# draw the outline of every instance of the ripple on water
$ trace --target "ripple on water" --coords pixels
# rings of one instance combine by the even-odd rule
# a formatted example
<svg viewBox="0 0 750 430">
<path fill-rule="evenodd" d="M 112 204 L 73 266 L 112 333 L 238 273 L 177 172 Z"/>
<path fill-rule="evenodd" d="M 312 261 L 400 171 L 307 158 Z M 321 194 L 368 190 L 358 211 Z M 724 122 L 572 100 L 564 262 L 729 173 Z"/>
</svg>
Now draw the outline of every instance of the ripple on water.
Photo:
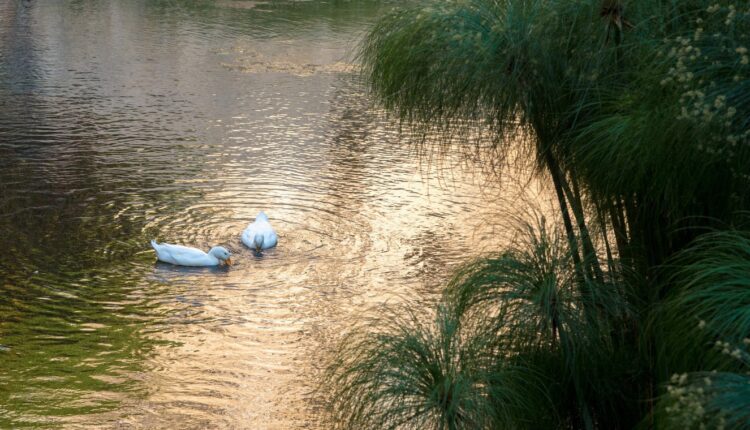
<svg viewBox="0 0 750 430">
<path fill-rule="evenodd" d="M 452 169 L 463 160 L 452 153 L 428 169 L 397 136 L 397 127 L 372 105 L 350 64 L 353 43 L 384 6 L 377 2 L 121 2 L 106 0 L 98 2 L 8 2 L 0 6 L 0 244 L 0 341 L 0 427 L 59 425 L 150 428 L 327 428 L 320 415 L 316 376 L 340 334 L 383 303 L 434 301 L 453 267 L 506 241 L 507 231 L 486 221 L 512 211 L 493 180 L 475 167 Z M 220 243 L 236 254 L 232 268 L 180 268 L 156 262 L 147 242 L 152 238 L 207 249 Z M 240 233 L 264 209 L 279 233 L 279 246 L 257 257 L 240 242 Z"/>
</svg>

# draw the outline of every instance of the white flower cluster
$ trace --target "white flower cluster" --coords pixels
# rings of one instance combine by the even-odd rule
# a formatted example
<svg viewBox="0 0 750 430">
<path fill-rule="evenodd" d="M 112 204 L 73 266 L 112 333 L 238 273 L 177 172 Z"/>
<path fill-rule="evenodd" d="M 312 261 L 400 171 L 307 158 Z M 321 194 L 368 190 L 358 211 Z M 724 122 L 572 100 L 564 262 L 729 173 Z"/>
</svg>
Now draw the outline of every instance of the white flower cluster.
<svg viewBox="0 0 750 430">
<path fill-rule="evenodd" d="M 728 355 L 734 359 L 744 363 L 750 365 L 750 354 L 746 351 L 739 347 L 734 347 L 728 342 L 723 342 L 719 340 L 715 342 L 715 347 L 722 352 L 722 354 Z M 750 338 L 744 338 L 743 341 L 743 345 L 746 346 L 750 345 Z"/>
<path fill-rule="evenodd" d="M 724 417 L 718 417 L 714 419 L 706 414 L 705 405 L 709 399 L 707 392 L 712 383 L 710 378 L 706 377 L 699 380 L 690 380 L 687 373 L 671 375 L 670 383 L 667 387 L 668 396 L 671 401 L 669 406 L 665 407 L 665 412 L 669 414 L 671 419 L 687 429 L 696 428 L 703 430 L 709 428 L 724 429 L 726 424 Z"/>
<path fill-rule="evenodd" d="M 695 19 L 695 30 L 692 34 L 664 40 L 668 48 L 658 54 L 667 57 L 670 65 L 665 77 L 661 80 L 661 85 L 673 87 L 681 94 L 676 118 L 681 121 L 688 121 L 699 127 L 710 131 L 710 137 L 696 144 L 698 150 L 733 158 L 739 148 L 750 149 L 750 130 L 742 126 L 746 118 L 739 118 L 736 97 L 738 85 L 746 85 L 750 78 L 750 32 L 746 31 L 750 17 L 750 4 L 746 2 L 736 4 L 729 1 L 721 1 L 709 6 L 701 16 Z M 735 173 L 735 176 L 749 176 L 741 173 Z"/>
<path fill-rule="evenodd" d="M 667 386 L 667 394 L 668 406 L 663 410 L 669 415 L 670 419 L 682 428 L 689 429 L 725 429 L 727 412 L 715 409 L 711 404 L 715 395 L 723 390 L 720 382 L 714 382 L 722 376 L 715 370 L 708 372 L 673 374 Z M 750 338 L 744 338 L 739 346 L 735 346 L 729 342 L 719 340 L 715 342 L 715 348 L 740 363 L 742 368 L 750 368 L 750 355 L 747 350 L 750 345 Z M 699 320 L 698 328 L 702 330 L 706 328 L 707 324 L 704 320 Z"/>
<path fill-rule="evenodd" d="M 723 430 L 727 428 L 726 412 L 722 411 L 718 413 L 707 411 L 706 407 L 713 396 L 712 391 L 713 382 L 710 376 L 692 376 L 685 373 L 673 375 L 667 388 L 668 397 L 671 404 L 665 408 L 665 412 L 670 415 L 670 420 L 686 429 L 694 429 L 705 430 L 710 429 Z M 717 371 L 712 371 L 710 375 L 715 375 Z"/>
<path fill-rule="evenodd" d="M 732 348 L 732 345 L 728 342 L 717 341 L 715 345 L 717 349 L 721 350 L 722 354 L 729 355 L 738 360 L 743 358 L 743 351 L 738 348 Z"/>
</svg>

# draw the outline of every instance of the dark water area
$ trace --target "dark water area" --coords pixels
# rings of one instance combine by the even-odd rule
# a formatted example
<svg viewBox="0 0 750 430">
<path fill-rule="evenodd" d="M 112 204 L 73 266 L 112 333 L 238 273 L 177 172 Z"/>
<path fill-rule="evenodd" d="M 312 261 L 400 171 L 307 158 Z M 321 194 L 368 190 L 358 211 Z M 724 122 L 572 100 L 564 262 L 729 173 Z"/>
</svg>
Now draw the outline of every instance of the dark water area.
<svg viewBox="0 0 750 430">
<path fill-rule="evenodd" d="M 0 10 L 0 428 L 237 428 L 270 429 L 326 428 L 316 387 L 320 368 L 339 336 L 370 310 L 384 303 L 436 300 L 453 267 L 500 245 L 502 233 L 489 221 L 508 210 L 495 181 L 457 156 L 445 155 L 438 165 L 426 165 L 398 135 L 396 125 L 372 106 L 355 70 L 352 53 L 363 32 L 391 4 L 365 1 L 294 2 L 118 0 L 2 1 Z M 153 239 L 205 248 L 221 244 L 233 251 L 235 265 L 228 269 L 185 269 L 157 263 L 147 241 Z M 279 246 L 258 258 L 241 244 L 239 234 L 261 209 L 267 212 L 280 235 Z"/>
</svg>

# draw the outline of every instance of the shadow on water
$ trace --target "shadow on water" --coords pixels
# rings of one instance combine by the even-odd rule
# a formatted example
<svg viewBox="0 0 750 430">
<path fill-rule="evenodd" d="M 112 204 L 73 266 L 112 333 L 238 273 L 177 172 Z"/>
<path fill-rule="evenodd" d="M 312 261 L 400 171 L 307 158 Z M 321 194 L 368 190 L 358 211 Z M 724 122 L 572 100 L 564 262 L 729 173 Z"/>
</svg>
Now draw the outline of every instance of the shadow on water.
<svg viewBox="0 0 750 430">
<path fill-rule="evenodd" d="M 156 261 L 154 265 L 155 269 L 155 274 L 161 274 L 166 279 L 167 275 L 180 277 L 184 275 L 196 275 L 200 274 L 211 275 L 226 273 L 231 270 L 231 266 L 223 265 L 204 267 L 193 267 L 179 266 L 167 263 Z"/>
</svg>

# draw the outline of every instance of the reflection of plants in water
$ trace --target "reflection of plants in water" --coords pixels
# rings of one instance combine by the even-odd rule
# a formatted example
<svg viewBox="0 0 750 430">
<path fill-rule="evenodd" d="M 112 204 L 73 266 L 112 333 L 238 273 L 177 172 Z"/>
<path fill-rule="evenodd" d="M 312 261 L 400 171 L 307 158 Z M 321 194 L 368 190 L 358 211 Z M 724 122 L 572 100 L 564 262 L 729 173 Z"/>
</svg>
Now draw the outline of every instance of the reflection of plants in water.
<svg viewBox="0 0 750 430">
<path fill-rule="evenodd" d="M 248 73 L 283 73 L 303 77 L 310 76 L 321 73 L 335 74 L 344 73 L 352 73 L 357 70 L 357 66 L 353 64 L 342 62 L 337 62 L 329 64 L 320 64 L 306 63 L 302 64 L 292 61 L 278 60 L 272 60 L 263 56 L 255 51 L 249 58 L 244 56 L 236 63 L 222 63 L 222 66 L 232 70 L 236 70 Z"/>
<path fill-rule="evenodd" d="M 391 7 L 394 2 L 373 0 L 353 1 L 340 0 L 328 1 L 313 0 L 309 1 L 288 0 L 276 1 L 230 0 L 191 0 L 187 1 L 165 0 L 147 2 L 148 11 L 161 17 L 169 17 L 178 14 L 180 19 L 191 19 L 199 22 L 211 21 L 238 28 L 249 30 L 264 38 L 271 36 L 288 37 L 322 29 L 335 32 L 340 31 L 347 34 L 353 31 L 360 32 L 362 25 L 370 22 L 385 10 Z"/>
<path fill-rule="evenodd" d="M 0 240 L 6 250 L 0 257 L 0 340 L 0 366 L 3 370 L 0 380 L 0 426 L 15 427 L 34 417 L 46 417 L 52 421 L 115 409 L 120 401 L 138 396 L 145 358 L 158 342 L 145 335 L 157 313 L 157 306 L 149 301 L 152 294 L 159 294 L 158 288 L 144 286 L 143 275 L 150 270 L 151 255 L 138 255 L 155 229 L 146 225 L 148 213 L 166 206 L 177 207 L 190 204 L 196 194 L 170 186 L 172 179 L 156 177 L 121 177 L 115 182 L 105 174 L 107 169 L 116 168 L 116 163 L 103 164 L 92 161 L 102 156 L 94 151 L 78 150 L 76 165 L 60 164 L 54 160 L 30 164 L 27 169 L 11 168 L 1 170 L 0 179 L 15 188 L 8 189 L 1 205 L 0 227 L 5 233 Z M 133 193 L 130 189 L 148 189 L 144 184 L 166 186 L 164 191 Z M 25 158 L 18 156 L 19 163 L 26 163 Z"/>
<path fill-rule="evenodd" d="M 190 204 L 195 194 L 172 185 L 173 178 L 143 175 L 111 177 L 111 171 L 120 168 L 116 157 L 108 159 L 83 140 L 76 143 L 76 157 L 67 157 L 70 147 L 28 147 L 25 152 L 5 152 L 7 167 L 0 170 L 4 198 L 0 200 L 0 241 L 5 251 L 0 256 L 0 366 L 0 427 L 16 427 L 39 417 L 54 422 L 77 416 L 115 409 L 121 401 L 139 395 L 144 360 L 158 342 L 145 335 L 158 309 L 150 301 L 150 295 L 160 293 L 158 288 L 144 286 L 143 277 L 150 269 L 151 256 L 137 256 L 155 229 L 146 225 L 148 214 L 168 205 L 175 207 Z M 10 134 L 6 137 L 21 148 L 23 137 Z M 36 153 L 56 155 L 30 162 Z M 163 185 L 164 190 L 132 192 L 147 189 Z"/>
<path fill-rule="evenodd" d="M 58 274 L 12 275 L 6 278 L 0 303 L 0 342 L 4 345 L 0 355 L 0 422 L 2 427 L 16 427 L 31 419 L 47 419 L 51 422 L 63 421 L 68 417 L 103 412 L 116 408 L 121 401 L 143 393 L 139 383 L 145 370 L 142 363 L 157 343 L 146 335 L 156 308 L 140 291 L 142 274 L 133 267 L 119 265 L 91 271 L 68 271 L 62 266 Z"/>
<path fill-rule="evenodd" d="M 99 175 L 113 165 L 97 166 L 93 164 L 93 153 L 77 155 L 80 160 L 77 166 L 56 166 L 49 163 L 37 163 L 23 171 L 16 169 L 4 169 L 0 175 L 0 180 L 14 184 L 1 202 L 0 227 L 5 233 L 1 239 L 7 251 L 0 255 L 0 271 L 10 273 L 25 271 L 59 272 L 63 266 L 73 270 L 100 266 L 127 258 L 143 248 L 151 234 L 155 233 L 153 227 L 146 227 L 149 215 L 171 205 L 187 206 L 200 196 L 195 192 L 174 187 L 170 177 L 159 178 L 149 177 L 114 180 Z M 158 185 L 178 189 L 163 191 L 147 191 L 132 193 L 132 189 L 147 189 Z M 42 179 L 52 175 L 67 176 L 66 180 L 55 182 Z"/>
</svg>

